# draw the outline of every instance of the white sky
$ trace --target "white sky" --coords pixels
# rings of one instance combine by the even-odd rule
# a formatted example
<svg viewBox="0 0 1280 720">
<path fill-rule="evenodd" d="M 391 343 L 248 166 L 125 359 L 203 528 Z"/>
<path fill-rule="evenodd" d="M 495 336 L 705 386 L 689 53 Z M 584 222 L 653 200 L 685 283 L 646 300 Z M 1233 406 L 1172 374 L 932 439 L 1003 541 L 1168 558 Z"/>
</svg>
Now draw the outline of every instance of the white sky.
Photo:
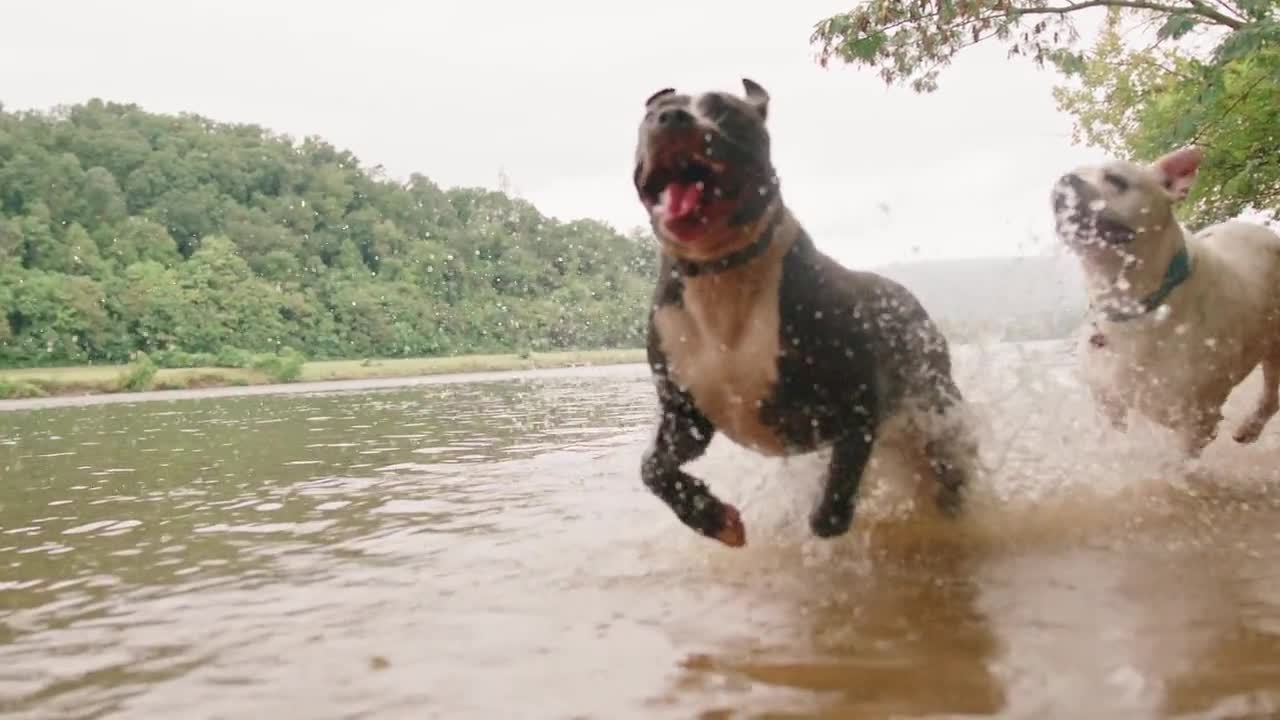
<svg viewBox="0 0 1280 720">
<path fill-rule="evenodd" d="M 99 97 L 162 112 L 192 111 L 225 121 L 252 122 L 295 135 L 316 134 L 399 177 L 418 170 L 441 184 L 497 186 L 500 168 L 510 177 L 517 191 L 551 216 L 600 218 L 625 231 L 646 221 L 630 183 L 635 131 L 644 98 L 660 87 L 739 90 L 742 75 L 760 82 L 772 95 L 771 130 L 785 198 L 818 244 L 844 263 L 863 266 L 899 259 L 1023 254 L 1053 246 L 1047 195 L 1053 179 L 1071 166 L 1100 157 L 1096 151 L 1070 144 L 1070 118 L 1056 111 L 1050 92 L 1054 76 L 1024 61 L 1008 62 L 1000 45 L 971 50 L 942 75 L 940 91 L 928 97 L 885 87 L 871 71 L 819 68 L 808 40 L 813 23 L 857 0 L 748 4 L 723 0 L 652 0 L 636 4 L 596 0 L 492 1 L 145 0 L 111 3 L 83 0 L 8 0 L 0 44 L 0 99 L 8 109 L 41 108 Z"/>
</svg>

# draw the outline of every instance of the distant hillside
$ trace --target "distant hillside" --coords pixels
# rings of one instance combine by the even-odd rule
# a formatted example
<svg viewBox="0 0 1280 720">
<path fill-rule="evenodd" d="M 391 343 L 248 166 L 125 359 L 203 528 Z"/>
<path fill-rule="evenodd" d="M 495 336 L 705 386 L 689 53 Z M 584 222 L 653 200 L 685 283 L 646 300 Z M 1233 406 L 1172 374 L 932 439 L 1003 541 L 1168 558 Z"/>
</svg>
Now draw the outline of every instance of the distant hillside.
<svg viewBox="0 0 1280 720">
<path fill-rule="evenodd" d="M 363 167 L 356 157 L 317 138 L 298 140 L 251 125 L 227 124 L 192 115 L 159 115 L 128 105 L 96 101 L 46 112 L 0 112 L 0 367 L 124 361 L 137 351 L 211 354 L 234 351 L 272 352 L 286 345 L 316 358 L 394 357 L 512 351 L 640 346 L 656 266 L 651 243 L 590 220 L 562 222 L 546 217 L 526 201 L 479 189 L 443 189 L 421 174 L 397 183 Z"/>
<path fill-rule="evenodd" d="M 1015 340 L 1049 339 L 1067 336 L 1078 327 L 1082 319 L 1086 303 L 1082 278 L 1076 259 L 1066 254 L 1058 256 L 1038 256 L 922 261 L 879 266 L 876 271 L 902 283 L 916 294 L 929 312 L 954 340 L 963 342 L 984 338 Z"/>
</svg>

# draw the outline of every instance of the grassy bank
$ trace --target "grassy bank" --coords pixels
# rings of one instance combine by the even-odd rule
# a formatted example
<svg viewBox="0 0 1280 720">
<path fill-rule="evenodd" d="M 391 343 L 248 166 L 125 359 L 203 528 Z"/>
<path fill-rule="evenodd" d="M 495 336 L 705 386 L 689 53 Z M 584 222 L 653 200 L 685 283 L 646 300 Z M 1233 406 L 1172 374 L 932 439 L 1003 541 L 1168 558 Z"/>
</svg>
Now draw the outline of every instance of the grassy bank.
<svg viewBox="0 0 1280 720">
<path fill-rule="evenodd" d="M 0 398 L 40 397 L 58 395 L 114 393 L 132 389 L 148 389 L 161 390 L 269 384 L 273 380 L 263 370 L 210 367 L 155 370 L 145 387 L 130 387 L 131 366 L 125 365 L 0 370 Z M 296 381 L 350 380 L 431 375 L 633 363 L 644 362 L 645 352 L 641 349 L 535 353 L 527 356 L 509 355 L 471 355 L 451 357 L 374 360 L 318 361 L 305 363 Z"/>
</svg>

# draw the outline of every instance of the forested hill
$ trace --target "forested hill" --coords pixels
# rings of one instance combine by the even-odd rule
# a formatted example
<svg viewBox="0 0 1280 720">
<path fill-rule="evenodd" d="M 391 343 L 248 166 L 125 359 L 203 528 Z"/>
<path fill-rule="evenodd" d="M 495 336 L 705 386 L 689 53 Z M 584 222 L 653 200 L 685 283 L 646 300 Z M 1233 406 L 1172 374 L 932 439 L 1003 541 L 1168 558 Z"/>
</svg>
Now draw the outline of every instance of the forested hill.
<svg viewBox="0 0 1280 720">
<path fill-rule="evenodd" d="M 216 353 L 231 348 L 266 353 L 287 345 L 312 357 L 357 358 L 642 345 L 644 318 L 655 270 L 652 245 L 590 220 L 562 222 L 546 218 L 527 202 L 483 189 L 443 189 L 419 174 L 400 184 L 363 169 L 355 156 L 312 137 L 299 142 L 252 125 L 220 124 L 198 116 L 167 116 L 97 100 L 47 113 L 0 111 L 0 367 L 124 360 L 135 350 Z"/>
</svg>

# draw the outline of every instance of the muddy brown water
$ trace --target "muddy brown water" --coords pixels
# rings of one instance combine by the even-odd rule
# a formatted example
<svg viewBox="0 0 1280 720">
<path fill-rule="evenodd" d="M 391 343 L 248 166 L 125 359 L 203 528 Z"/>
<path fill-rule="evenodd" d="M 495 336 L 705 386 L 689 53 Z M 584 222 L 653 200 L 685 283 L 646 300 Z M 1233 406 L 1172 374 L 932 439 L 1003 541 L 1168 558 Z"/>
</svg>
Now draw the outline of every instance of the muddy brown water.
<svg viewBox="0 0 1280 720">
<path fill-rule="evenodd" d="M 1224 435 L 1197 465 L 1171 462 L 1172 438 L 1140 423 L 1126 437 L 1105 431 L 1092 412 L 1060 344 L 961 350 L 960 379 L 982 424 L 986 465 L 963 521 L 938 519 L 888 457 L 879 456 L 851 534 L 836 541 L 815 541 L 804 528 L 822 456 L 767 462 L 720 439 L 693 468 L 744 511 L 749 545 L 727 550 L 686 531 L 639 483 L 637 465 L 657 410 L 644 367 L 502 375 L 392 388 L 34 408 L 0 415 L 0 715 L 18 718 L 552 718 L 825 717 L 1192 718 L 1275 717 L 1280 701 L 1280 426 L 1253 447 L 1237 448 Z M 1229 423 L 1246 408 L 1254 379 L 1229 406 Z"/>
</svg>

